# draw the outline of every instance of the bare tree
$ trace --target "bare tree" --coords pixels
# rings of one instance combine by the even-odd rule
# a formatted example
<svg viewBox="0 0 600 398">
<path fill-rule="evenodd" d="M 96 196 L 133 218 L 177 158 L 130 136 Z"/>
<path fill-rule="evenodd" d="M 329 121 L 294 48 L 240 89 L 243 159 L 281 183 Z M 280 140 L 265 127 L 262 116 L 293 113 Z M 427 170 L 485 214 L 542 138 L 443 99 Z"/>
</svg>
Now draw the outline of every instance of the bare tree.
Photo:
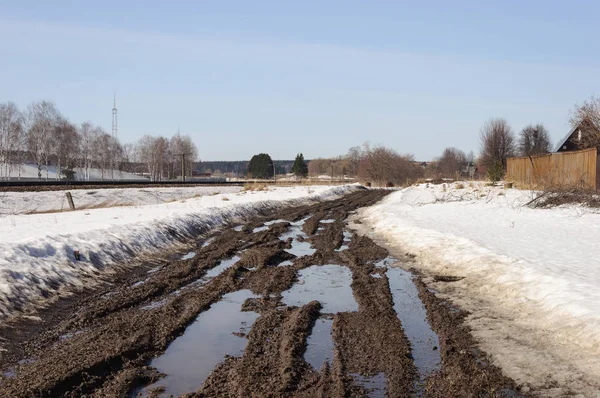
<svg viewBox="0 0 600 398">
<path fill-rule="evenodd" d="M 497 118 L 499 119 L 492 119 L 485 123 L 480 133 L 481 157 L 481 162 L 488 168 L 498 164 L 505 169 L 507 159 L 515 154 L 515 141 L 513 132 L 508 123 L 505 119 Z"/>
<path fill-rule="evenodd" d="M 79 151 L 79 145 L 80 137 L 75 126 L 61 116 L 57 121 L 53 131 L 52 148 L 52 153 L 56 158 L 56 163 L 57 167 L 56 172 L 56 179 L 60 179 L 64 167 L 71 170 L 75 166 L 74 161 Z"/>
<path fill-rule="evenodd" d="M 358 176 L 363 180 L 370 181 L 378 185 L 401 185 L 409 181 L 415 180 L 423 175 L 423 169 L 416 163 L 411 155 L 401 155 L 391 149 L 381 146 L 377 146 L 372 148 L 368 145 L 364 145 L 358 171 Z"/>
<path fill-rule="evenodd" d="M 42 178 L 42 164 L 46 164 L 46 179 L 48 179 L 48 173 L 49 159 L 52 147 L 52 136 L 57 121 L 60 115 L 54 103 L 47 101 L 33 102 L 28 108 L 26 116 L 27 134 L 27 145 L 30 152 L 34 155 L 38 169 L 38 178 Z"/>
<path fill-rule="evenodd" d="M 14 168 L 19 166 L 21 158 L 24 131 L 23 124 L 23 117 L 17 106 L 11 102 L 0 104 L 0 176 L 9 179 Z"/>
<path fill-rule="evenodd" d="M 581 132 L 581 138 L 578 143 L 578 147 L 581 149 L 592 148 L 598 148 L 600 151 L 600 97 L 593 96 L 580 105 L 576 105 L 572 111 L 569 120 L 572 127 L 578 127 Z"/>
<path fill-rule="evenodd" d="M 535 125 L 529 125 L 522 129 L 519 137 L 518 146 L 519 153 L 523 156 L 532 156 L 538 154 L 542 154 L 551 152 L 551 142 L 549 134 L 546 128 L 541 124 L 537 124 Z"/>
<path fill-rule="evenodd" d="M 93 166 L 93 161 L 95 157 L 95 148 L 94 146 L 97 141 L 99 136 L 103 133 L 102 129 L 94 126 L 91 122 L 83 122 L 79 128 L 79 134 L 80 138 L 79 143 L 79 152 L 80 166 L 84 172 L 83 179 L 89 182 L 90 176 L 90 170 Z"/>
<path fill-rule="evenodd" d="M 445 149 L 441 157 L 437 159 L 436 166 L 440 174 L 440 176 L 450 178 L 458 178 L 467 165 L 468 164 L 467 157 L 464 152 L 456 148 L 451 147 Z"/>
</svg>

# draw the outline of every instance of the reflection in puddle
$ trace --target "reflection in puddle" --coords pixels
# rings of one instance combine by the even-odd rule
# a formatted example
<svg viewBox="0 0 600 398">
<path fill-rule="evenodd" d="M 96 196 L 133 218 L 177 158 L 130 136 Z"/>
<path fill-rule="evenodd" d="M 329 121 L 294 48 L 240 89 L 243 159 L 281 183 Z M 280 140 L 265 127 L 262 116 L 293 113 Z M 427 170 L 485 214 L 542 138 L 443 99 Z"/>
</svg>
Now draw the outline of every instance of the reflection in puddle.
<svg viewBox="0 0 600 398">
<path fill-rule="evenodd" d="M 440 367 L 439 340 L 437 335 L 431 328 L 426 318 L 426 310 L 418 295 L 418 291 L 412 280 L 412 274 L 399 268 L 391 267 L 387 269 L 387 275 L 394 304 L 394 308 L 398 316 L 407 337 L 411 343 L 414 362 L 420 375 L 421 382 L 424 381 L 425 377 Z"/>
<path fill-rule="evenodd" d="M 292 288 L 282 293 L 282 302 L 287 305 L 302 306 L 314 300 L 318 300 L 322 306 L 321 313 L 353 312 L 358 310 L 358 305 L 353 296 L 351 287 L 352 277 L 352 272 L 347 267 L 337 265 L 330 264 L 321 266 L 313 266 L 300 270 L 298 277 L 299 281 L 292 286 Z"/>
<path fill-rule="evenodd" d="M 223 361 L 226 355 L 241 356 L 248 340 L 233 334 L 242 330 L 247 332 L 260 314 L 253 312 L 242 312 L 241 307 L 246 299 L 257 297 L 248 290 L 243 290 L 225 295 L 221 301 L 211 306 L 209 310 L 200 314 L 194 323 L 187 328 L 184 334 L 173 341 L 163 355 L 153 360 L 151 366 L 168 375 L 164 378 L 140 391 L 145 397 L 150 390 L 159 386 L 165 386 L 165 392 L 159 396 L 178 396 L 185 393 L 197 391 L 217 364 Z"/>
<path fill-rule="evenodd" d="M 333 319 L 322 319 L 317 319 L 310 335 L 307 340 L 307 347 L 304 358 L 315 370 L 320 370 L 326 360 L 331 366 L 333 358 L 333 351 L 334 345 L 331 333 L 333 323 Z"/>
<path fill-rule="evenodd" d="M 384 373 L 379 373 L 373 376 L 364 376 L 354 373 L 349 374 L 353 377 L 355 383 L 365 389 L 367 393 L 367 397 L 372 398 L 383 398 L 387 397 L 387 385 L 386 378 Z"/>
</svg>

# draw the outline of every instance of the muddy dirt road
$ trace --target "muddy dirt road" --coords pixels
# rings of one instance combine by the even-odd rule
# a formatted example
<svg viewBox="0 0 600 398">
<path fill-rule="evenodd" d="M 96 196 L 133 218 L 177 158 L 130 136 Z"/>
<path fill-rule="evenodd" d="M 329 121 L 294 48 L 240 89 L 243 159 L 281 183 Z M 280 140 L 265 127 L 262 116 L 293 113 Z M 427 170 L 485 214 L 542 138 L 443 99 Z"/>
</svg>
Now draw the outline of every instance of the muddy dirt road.
<svg viewBox="0 0 600 398">
<path fill-rule="evenodd" d="M 331 202 L 288 208 L 275 214 L 263 214 L 244 225 L 215 232 L 213 236 L 199 237 L 194 249 L 169 261 L 146 265 L 114 278 L 110 287 L 60 302 L 40 314 L 43 321 L 18 321 L 0 330 L 0 335 L 8 351 L 3 357 L 0 391 L 1 397 L 68 397 L 91 396 L 106 397 L 165 396 L 212 397 L 459 397 L 521 397 L 512 381 L 502 376 L 479 349 L 462 323 L 465 313 L 438 299 L 410 270 L 410 259 L 394 259 L 367 237 L 356 236 L 347 226 L 346 220 L 355 209 L 377 203 L 387 192 L 366 189 Z"/>
</svg>

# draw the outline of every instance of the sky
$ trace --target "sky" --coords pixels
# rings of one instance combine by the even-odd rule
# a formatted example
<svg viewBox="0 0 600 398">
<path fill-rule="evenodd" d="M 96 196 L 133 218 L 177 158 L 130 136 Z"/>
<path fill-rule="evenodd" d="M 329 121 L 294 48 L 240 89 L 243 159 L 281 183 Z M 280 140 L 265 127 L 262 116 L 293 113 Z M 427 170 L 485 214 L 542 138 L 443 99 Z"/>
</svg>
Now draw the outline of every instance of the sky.
<svg viewBox="0 0 600 398">
<path fill-rule="evenodd" d="M 388 146 L 401 153 L 413 153 L 418 160 L 430 160 L 450 146 L 478 153 L 480 128 L 490 117 L 505 117 L 517 134 L 527 123 L 545 123 L 555 143 L 568 132 L 569 111 L 577 104 L 600 92 L 600 26 L 597 22 L 600 1 L 402 1 L 398 0 L 210 1 L 189 0 L 155 1 L 0 0 L 0 102 L 13 101 L 22 108 L 39 99 L 53 100 L 61 112 L 73 122 L 91 121 L 110 132 L 113 92 L 117 97 L 119 137 L 122 142 L 133 142 L 146 134 L 172 136 L 178 129 L 193 138 L 202 160 L 244 160 L 264 151 L 276 159 L 292 159 L 300 151 L 308 158 L 336 156 L 366 142 Z"/>
</svg>

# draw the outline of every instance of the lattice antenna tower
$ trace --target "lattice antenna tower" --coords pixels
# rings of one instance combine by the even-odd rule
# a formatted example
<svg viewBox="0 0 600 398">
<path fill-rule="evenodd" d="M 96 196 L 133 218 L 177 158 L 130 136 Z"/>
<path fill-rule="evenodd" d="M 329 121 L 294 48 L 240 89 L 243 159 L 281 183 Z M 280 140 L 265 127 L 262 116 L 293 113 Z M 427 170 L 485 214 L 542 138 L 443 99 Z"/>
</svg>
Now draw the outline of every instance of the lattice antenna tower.
<svg viewBox="0 0 600 398">
<path fill-rule="evenodd" d="M 112 112 L 112 135 L 114 138 L 118 138 L 117 116 L 116 97 L 116 92 L 114 95 L 114 102 Z"/>
</svg>

